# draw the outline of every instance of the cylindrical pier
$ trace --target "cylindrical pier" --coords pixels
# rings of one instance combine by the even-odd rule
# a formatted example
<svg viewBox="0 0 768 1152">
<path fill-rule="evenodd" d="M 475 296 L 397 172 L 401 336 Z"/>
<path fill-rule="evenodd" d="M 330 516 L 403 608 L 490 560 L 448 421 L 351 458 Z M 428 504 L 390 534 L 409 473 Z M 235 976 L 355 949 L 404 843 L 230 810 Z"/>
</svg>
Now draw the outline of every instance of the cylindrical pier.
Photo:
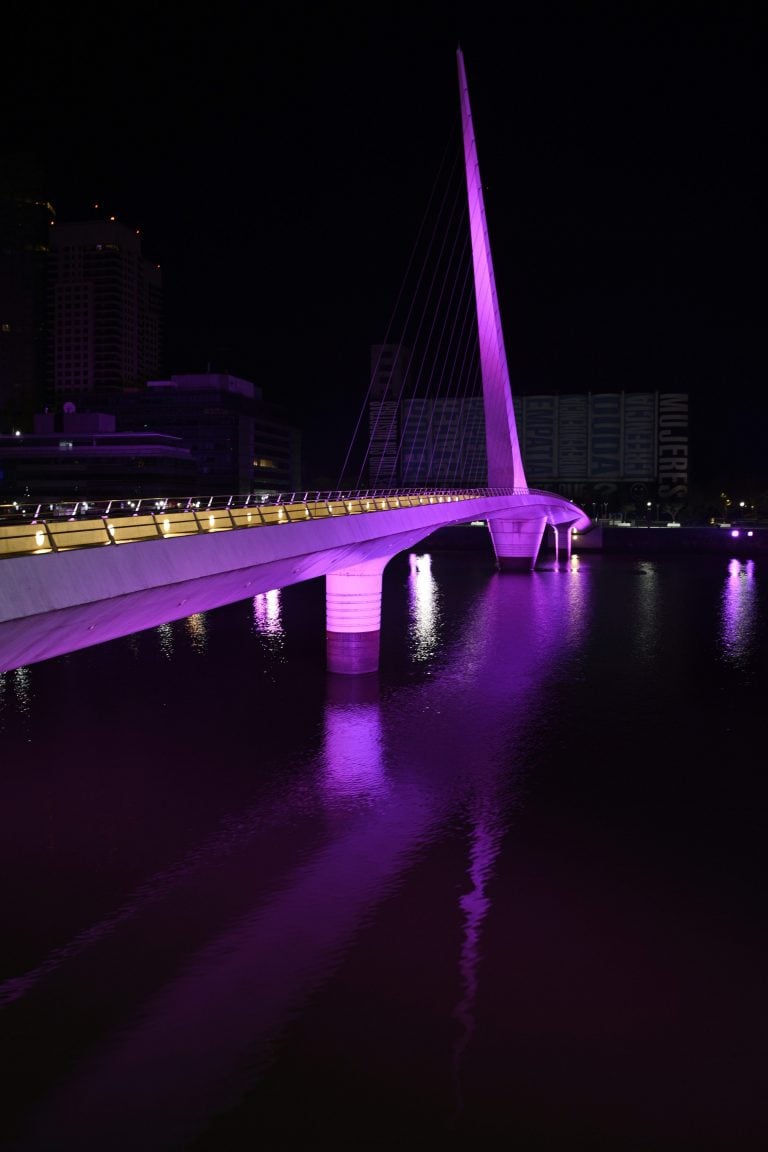
<svg viewBox="0 0 768 1152">
<path fill-rule="evenodd" d="M 382 582 L 382 572 L 390 557 L 386 557 L 326 575 L 326 646 L 328 671 L 346 675 L 357 675 L 377 671 L 379 666 Z"/>
</svg>

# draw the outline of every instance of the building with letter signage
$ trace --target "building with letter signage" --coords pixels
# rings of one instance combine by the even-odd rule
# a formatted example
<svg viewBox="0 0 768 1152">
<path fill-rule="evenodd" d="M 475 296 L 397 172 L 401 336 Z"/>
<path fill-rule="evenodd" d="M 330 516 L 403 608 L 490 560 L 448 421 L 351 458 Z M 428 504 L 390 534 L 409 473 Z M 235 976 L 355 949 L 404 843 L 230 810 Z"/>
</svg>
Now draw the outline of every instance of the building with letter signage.
<svg viewBox="0 0 768 1152">
<path fill-rule="evenodd" d="M 687 393 L 645 392 L 618 392 L 571 395 L 526 396 L 515 400 L 515 409 L 528 485 L 553 490 L 581 504 L 587 510 L 602 514 L 651 505 L 654 517 L 673 513 L 687 502 L 689 487 L 689 399 Z"/>
<path fill-rule="evenodd" d="M 514 409 L 528 486 L 553 491 L 574 501 L 595 517 L 631 511 L 656 518 L 673 515 L 687 502 L 689 487 L 689 398 L 687 393 L 650 391 L 636 392 L 617 391 L 574 394 L 545 394 L 514 397 Z M 414 487 L 447 484 L 481 486 L 488 482 L 482 396 L 425 399 L 408 393 L 402 386 L 404 356 L 397 346 L 391 356 L 382 357 L 382 346 L 376 346 L 374 384 L 369 399 L 369 430 L 368 483 L 375 487 L 400 486 Z M 397 376 L 397 388 L 390 387 L 389 373 Z"/>
</svg>

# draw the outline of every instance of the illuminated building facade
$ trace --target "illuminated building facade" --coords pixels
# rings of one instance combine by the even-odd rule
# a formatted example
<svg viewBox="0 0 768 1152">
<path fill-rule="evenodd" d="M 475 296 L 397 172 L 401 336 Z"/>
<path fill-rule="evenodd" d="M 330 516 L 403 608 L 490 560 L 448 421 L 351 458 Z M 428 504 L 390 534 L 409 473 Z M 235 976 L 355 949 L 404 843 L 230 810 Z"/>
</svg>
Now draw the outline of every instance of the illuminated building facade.
<svg viewBox="0 0 768 1152">
<path fill-rule="evenodd" d="M 593 513 L 602 514 L 649 502 L 672 511 L 687 503 L 689 488 L 689 394 L 673 392 L 616 392 L 567 395 L 524 396 L 514 404 L 529 485 L 549 489 L 576 500 Z"/>
<path fill-rule="evenodd" d="M 650 391 L 516 396 L 512 402 L 528 486 L 554 491 L 598 515 L 647 502 L 673 509 L 687 503 L 689 486 L 689 394 Z M 488 479 L 483 398 L 476 396 L 432 399 L 410 395 L 403 386 L 408 351 L 396 345 L 383 355 L 381 345 L 372 350 L 372 382 L 369 404 L 368 482 L 373 487 L 443 485 L 486 486 Z"/>
</svg>

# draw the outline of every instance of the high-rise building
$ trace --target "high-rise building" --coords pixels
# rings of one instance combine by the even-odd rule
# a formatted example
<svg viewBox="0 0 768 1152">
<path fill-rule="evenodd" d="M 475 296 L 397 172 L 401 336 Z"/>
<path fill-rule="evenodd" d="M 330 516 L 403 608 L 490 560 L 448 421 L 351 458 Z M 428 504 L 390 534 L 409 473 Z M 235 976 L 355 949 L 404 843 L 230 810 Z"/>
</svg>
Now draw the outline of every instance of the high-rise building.
<svg viewBox="0 0 768 1152">
<path fill-rule="evenodd" d="M 689 492 L 689 396 L 686 392 L 615 392 L 560 395 L 554 394 L 518 397 L 514 401 L 516 420 L 528 485 L 558 492 L 594 512 L 612 510 L 631 504 L 658 503 L 672 509 L 685 505 Z"/>
<path fill-rule="evenodd" d="M 50 229 L 49 308 L 49 334 L 48 390 L 52 398 L 77 397 L 94 392 L 135 386 L 162 375 L 162 286 L 160 270 L 143 256 L 139 232 L 112 219 L 53 224 Z"/>
<path fill-rule="evenodd" d="M 379 344 L 371 347 L 371 382 L 369 396 L 369 429 L 368 469 L 369 481 L 374 486 L 389 487 L 396 486 L 399 482 L 398 460 L 400 436 L 399 415 L 407 369 L 408 351 L 400 345 L 390 344 Z"/>
<path fill-rule="evenodd" d="M 368 482 L 372 488 L 413 487 L 452 484 L 481 486 L 487 483 L 487 468 L 483 401 L 482 396 L 456 395 L 428 398 L 417 395 L 409 383 L 410 349 L 398 344 L 380 344 L 371 348 L 371 382 L 369 394 L 369 443 L 367 453 Z"/>
<path fill-rule="evenodd" d="M 15 498 L 40 487 L 31 471 L 53 445 L 45 478 L 46 491 L 59 476 L 63 487 L 82 493 L 110 478 L 110 465 L 128 445 L 136 448 L 136 459 L 153 458 L 153 468 L 142 462 L 130 482 L 137 491 L 182 481 L 201 494 L 241 493 L 301 488 L 301 433 L 281 407 L 265 401 L 261 387 L 226 372 L 164 376 L 162 349 L 162 285 L 159 267 L 144 257 L 139 231 L 109 218 L 63 223 L 54 220 L 52 207 L 38 199 L 29 180 L 0 204 L 0 434 L 8 468 L 0 460 L 0 494 Z M 97 416 L 115 421 L 108 444 L 103 435 L 92 451 L 73 434 L 53 443 L 62 420 L 86 422 Z M 3 401 L 14 391 L 29 393 L 24 410 Z M 163 452 L 171 464 L 164 472 Z"/>
<path fill-rule="evenodd" d="M 43 174 L 33 156 L 5 157 L 0 174 L 0 431 L 24 424 L 28 425 L 44 394 L 45 380 L 45 284 L 49 229 L 54 213 L 43 192 Z"/>
</svg>

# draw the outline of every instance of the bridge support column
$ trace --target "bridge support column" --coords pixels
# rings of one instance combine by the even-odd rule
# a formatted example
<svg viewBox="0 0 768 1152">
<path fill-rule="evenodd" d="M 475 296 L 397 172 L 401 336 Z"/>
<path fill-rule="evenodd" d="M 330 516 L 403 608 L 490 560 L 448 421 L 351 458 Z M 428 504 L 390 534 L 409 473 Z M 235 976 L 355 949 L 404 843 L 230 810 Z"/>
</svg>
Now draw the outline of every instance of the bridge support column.
<svg viewBox="0 0 768 1152">
<path fill-rule="evenodd" d="M 563 522 L 557 526 L 553 526 L 558 543 L 564 546 L 566 554 L 565 558 L 567 562 L 570 562 L 572 555 L 572 543 L 573 529 L 574 525 L 577 521 L 571 521 Z M 556 545 L 556 561 L 558 558 L 557 553 L 559 548 Z"/>
<path fill-rule="evenodd" d="M 555 564 L 559 561 L 561 548 L 565 548 L 565 558 L 566 562 L 570 562 L 572 554 L 572 534 L 573 522 L 569 523 L 562 523 L 558 525 L 552 524 L 552 529 L 554 537 L 554 552 Z"/>
<path fill-rule="evenodd" d="M 546 515 L 523 520 L 515 520 L 499 517 L 487 520 L 499 569 L 503 572 L 519 572 L 528 573 L 533 571 L 539 552 L 547 522 Z"/>
<path fill-rule="evenodd" d="M 377 671 L 379 666 L 382 584 L 382 573 L 390 557 L 383 557 L 326 575 L 326 637 L 327 667 L 329 672 L 350 675 L 358 675 Z"/>
</svg>

